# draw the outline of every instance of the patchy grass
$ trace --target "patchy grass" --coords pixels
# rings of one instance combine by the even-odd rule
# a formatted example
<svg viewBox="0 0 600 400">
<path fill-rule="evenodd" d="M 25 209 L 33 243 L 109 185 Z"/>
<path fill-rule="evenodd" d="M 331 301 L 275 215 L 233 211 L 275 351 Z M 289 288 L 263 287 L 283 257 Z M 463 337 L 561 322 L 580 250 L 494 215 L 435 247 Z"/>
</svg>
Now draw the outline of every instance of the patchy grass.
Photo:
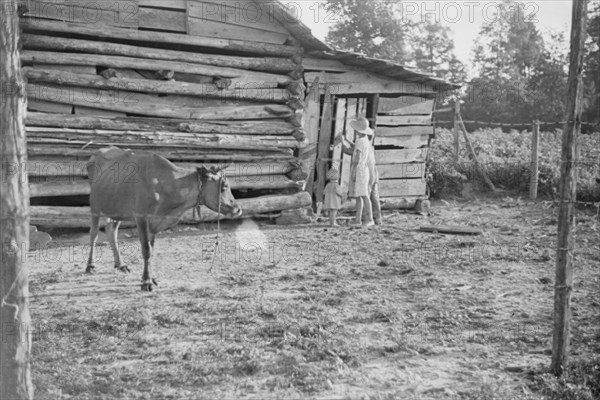
<svg viewBox="0 0 600 400">
<path fill-rule="evenodd" d="M 553 204 L 506 198 L 498 200 L 435 204 L 429 217 L 395 213 L 386 215 L 383 226 L 370 229 L 329 229 L 324 225 L 285 228 L 261 226 L 261 233 L 277 248 L 302 243 L 304 256 L 274 261 L 270 258 L 220 260 L 213 274 L 207 273 L 210 262 L 200 262 L 195 252 L 207 237 L 190 231 L 162 235 L 157 242 L 154 269 L 161 286 L 151 294 L 139 291 L 141 263 L 136 263 L 130 276 L 115 272 L 109 252 L 102 256 L 95 275 L 83 274 L 81 259 L 62 262 L 40 258 L 31 266 L 32 317 L 37 329 L 33 343 L 33 375 L 37 398 L 110 399 L 320 398 L 341 399 L 548 399 L 597 397 L 598 374 L 591 360 L 580 364 L 559 381 L 543 373 L 550 363 L 554 266 L 557 209 Z M 600 352 L 597 322 L 599 316 L 598 283 L 598 221 L 594 212 L 579 211 L 573 296 L 572 360 Z M 484 235 L 464 237 L 417 231 L 420 224 L 467 224 L 481 228 Z M 224 232 L 222 242 L 236 241 L 235 232 Z M 329 247 L 315 258 L 315 249 L 325 244 Z"/>
</svg>

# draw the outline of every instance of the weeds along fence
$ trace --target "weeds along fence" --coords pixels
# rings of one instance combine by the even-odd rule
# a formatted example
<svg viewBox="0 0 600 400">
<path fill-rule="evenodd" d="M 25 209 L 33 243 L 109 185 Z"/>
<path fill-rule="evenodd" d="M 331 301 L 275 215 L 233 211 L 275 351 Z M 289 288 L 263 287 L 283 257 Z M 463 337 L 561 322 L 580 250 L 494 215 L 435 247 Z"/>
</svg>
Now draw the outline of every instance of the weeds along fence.
<svg viewBox="0 0 600 400">
<path fill-rule="evenodd" d="M 492 123 L 484 121 L 463 121 L 460 112 L 460 104 L 434 111 L 437 113 L 454 110 L 454 118 L 450 120 L 433 120 L 436 127 L 436 141 L 430 162 L 432 194 L 436 197 L 447 194 L 453 194 L 462 181 L 474 181 L 482 184 L 494 192 L 497 186 L 529 193 L 530 199 L 536 199 L 538 194 L 548 198 L 554 198 L 559 186 L 562 136 L 559 129 L 564 126 L 564 122 L 533 121 L 529 124 L 521 123 Z M 600 135 L 591 133 L 600 131 L 600 124 L 581 123 L 586 126 L 587 134 L 579 135 L 578 186 L 577 204 L 600 207 L 600 160 Z M 478 127 L 474 131 L 471 127 Z"/>
</svg>

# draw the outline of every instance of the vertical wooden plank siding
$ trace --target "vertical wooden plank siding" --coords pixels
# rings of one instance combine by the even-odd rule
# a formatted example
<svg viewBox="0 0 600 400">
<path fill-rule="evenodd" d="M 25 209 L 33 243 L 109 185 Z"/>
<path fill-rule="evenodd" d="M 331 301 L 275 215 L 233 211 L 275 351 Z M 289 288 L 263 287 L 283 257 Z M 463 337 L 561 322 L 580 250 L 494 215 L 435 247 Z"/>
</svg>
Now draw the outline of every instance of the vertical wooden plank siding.
<svg viewBox="0 0 600 400">
<path fill-rule="evenodd" d="M 315 185 L 316 193 L 316 202 L 323 202 L 323 195 L 326 178 L 326 174 L 329 158 L 330 160 L 330 149 L 332 129 L 333 99 L 329 85 L 328 84 L 325 91 L 323 109 L 321 120 L 317 156 L 317 180 Z"/>
<path fill-rule="evenodd" d="M 319 90 L 319 78 L 317 77 L 313 82 L 305 99 L 305 109 L 302 118 L 302 127 L 306 135 L 306 142 L 299 152 L 299 157 L 301 161 L 302 171 L 307 175 L 304 187 L 304 190 L 312 194 L 314 175 L 314 167 L 317 155 L 317 151 L 319 124 L 320 99 Z"/>
<path fill-rule="evenodd" d="M 346 120 L 346 99 L 337 99 L 336 103 L 335 118 L 334 145 L 332 157 L 332 167 L 334 167 L 341 173 L 342 156 L 342 146 Z"/>
</svg>

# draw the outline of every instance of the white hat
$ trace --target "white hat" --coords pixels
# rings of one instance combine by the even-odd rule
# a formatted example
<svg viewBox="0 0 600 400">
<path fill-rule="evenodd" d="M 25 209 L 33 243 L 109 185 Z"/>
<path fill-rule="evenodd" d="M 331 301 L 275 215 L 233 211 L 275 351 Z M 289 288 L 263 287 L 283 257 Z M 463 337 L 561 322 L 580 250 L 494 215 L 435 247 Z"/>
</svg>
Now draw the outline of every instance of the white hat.
<svg viewBox="0 0 600 400">
<path fill-rule="evenodd" d="M 357 118 L 350 121 L 350 125 L 356 132 L 372 136 L 374 135 L 374 131 L 369 127 L 369 122 L 366 118 L 362 117 Z"/>
</svg>

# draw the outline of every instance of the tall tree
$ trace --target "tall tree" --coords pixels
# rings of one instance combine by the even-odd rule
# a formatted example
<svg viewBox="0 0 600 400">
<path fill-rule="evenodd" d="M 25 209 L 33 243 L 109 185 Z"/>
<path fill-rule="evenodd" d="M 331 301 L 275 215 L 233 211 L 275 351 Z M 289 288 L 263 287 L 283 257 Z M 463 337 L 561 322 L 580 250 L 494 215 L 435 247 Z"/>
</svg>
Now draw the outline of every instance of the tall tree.
<svg viewBox="0 0 600 400">
<path fill-rule="evenodd" d="M 543 50 L 541 55 L 534 65 L 527 83 L 527 95 L 529 99 L 526 109 L 530 119 L 536 119 L 544 121 L 561 121 L 564 115 L 565 109 L 565 94 L 567 91 L 567 72 L 565 67 L 568 63 L 567 45 L 565 36 L 563 32 L 556 31 L 549 34 L 549 39 Z"/>
<path fill-rule="evenodd" d="M 25 129 L 24 122 L 26 110 L 25 89 L 22 77 L 18 45 L 19 39 L 19 29 L 17 9 L 17 0 L 4 0 L 0 14 L 0 161 L 0 221 L 2 227 L 0 231 L 0 321 L 2 328 L 2 339 L 0 343 L 0 398 L 14 400 L 33 398 L 33 389 L 30 370 L 31 330 L 28 306 L 28 272 L 26 266 L 26 252 L 28 244 L 29 225 L 28 210 L 28 182 L 17 171 L 25 165 L 26 159 Z"/>
<path fill-rule="evenodd" d="M 411 59 L 406 44 L 409 25 L 396 18 L 395 13 L 400 1 L 391 2 L 378 0 L 328 0 L 326 7 L 332 13 L 337 16 L 338 21 L 329 31 L 326 37 L 326 42 L 339 49 L 361 53 L 371 57 L 386 59 L 404 64 Z"/>
<path fill-rule="evenodd" d="M 502 15 L 494 20 L 483 24 L 479 36 L 476 41 L 474 53 L 474 63 L 481 77 L 489 77 L 495 79 L 504 78 L 511 79 L 527 77 L 543 50 L 543 41 L 533 21 L 528 20 L 524 5 L 512 0 L 503 0 L 500 6 Z"/>
<path fill-rule="evenodd" d="M 466 79 L 466 75 L 464 65 L 457 58 L 454 52 L 454 42 L 450 36 L 451 30 L 437 22 L 432 21 L 428 17 L 426 20 L 416 24 L 412 27 L 410 35 L 410 47 L 412 50 L 412 63 L 418 69 L 444 79 L 454 82 L 462 82 Z"/>
<path fill-rule="evenodd" d="M 476 41 L 474 51 L 474 65 L 477 75 L 469 87 L 469 94 L 465 99 L 463 113 L 466 118 L 494 122 L 530 122 L 532 118 L 529 114 L 532 101 L 537 101 L 528 90 L 529 81 L 533 74 L 535 67 L 540 65 L 540 58 L 544 56 L 544 42 L 534 23 L 528 20 L 523 4 L 518 3 L 514 0 L 503 0 L 501 4 L 502 16 L 484 24 Z"/>
</svg>

